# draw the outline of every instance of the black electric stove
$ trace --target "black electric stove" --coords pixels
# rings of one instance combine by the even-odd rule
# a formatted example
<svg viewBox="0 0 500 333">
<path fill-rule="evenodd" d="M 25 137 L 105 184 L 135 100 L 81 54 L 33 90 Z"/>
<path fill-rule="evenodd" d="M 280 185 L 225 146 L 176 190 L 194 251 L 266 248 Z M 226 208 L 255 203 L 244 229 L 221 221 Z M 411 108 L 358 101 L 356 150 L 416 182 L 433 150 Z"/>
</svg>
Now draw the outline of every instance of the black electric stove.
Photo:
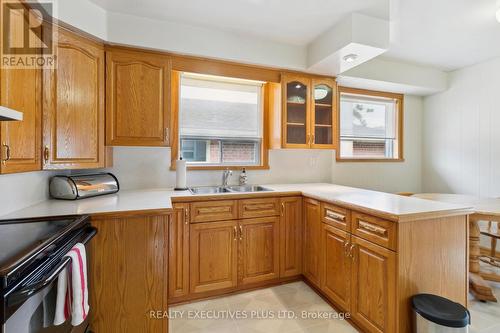
<svg viewBox="0 0 500 333">
<path fill-rule="evenodd" d="M 62 217 L 11 220 L 0 220 L 0 305 L 1 333 L 72 332 L 73 328 L 67 325 L 67 330 L 61 330 L 61 326 L 56 327 L 52 326 L 56 284 L 60 272 L 69 265 L 71 259 L 65 256 L 77 242 L 86 244 L 98 231 L 90 225 L 90 220 L 88 216 L 66 216 Z"/>
</svg>

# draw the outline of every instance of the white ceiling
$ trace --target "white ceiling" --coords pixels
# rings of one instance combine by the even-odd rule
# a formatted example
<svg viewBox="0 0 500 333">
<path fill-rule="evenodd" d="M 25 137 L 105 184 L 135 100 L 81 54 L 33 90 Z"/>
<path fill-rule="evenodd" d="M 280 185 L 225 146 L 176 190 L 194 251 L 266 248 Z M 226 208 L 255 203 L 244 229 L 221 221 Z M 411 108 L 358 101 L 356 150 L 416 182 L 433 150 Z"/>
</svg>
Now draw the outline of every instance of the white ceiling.
<svg viewBox="0 0 500 333">
<path fill-rule="evenodd" d="M 349 13 L 356 12 L 391 20 L 391 43 L 388 51 L 383 57 L 432 66 L 444 70 L 452 70 L 483 61 L 500 55 L 500 24 L 494 18 L 498 0 L 346 0 L 279 0 L 90 0 L 109 11 L 235 32 L 241 35 L 245 34 L 279 42 L 297 45 L 306 45 Z"/>
<path fill-rule="evenodd" d="M 500 55 L 500 24 L 495 17 L 498 0 L 391 0 L 391 45 L 385 57 L 434 66 L 446 70 L 453 70 L 477 63 Z"/>
<path fill-rule="evenodd" d="M 351 12 L 357 12 L 379 18 L 388 19 L 389 15 L 388 6 L 388 0 L 266 0 L 90 0 L 98 5 L 109 11 L 146 17 L 231 31 L 295 45 L 305 45 L 325 30 L 330 27 Z"/>
</svg>

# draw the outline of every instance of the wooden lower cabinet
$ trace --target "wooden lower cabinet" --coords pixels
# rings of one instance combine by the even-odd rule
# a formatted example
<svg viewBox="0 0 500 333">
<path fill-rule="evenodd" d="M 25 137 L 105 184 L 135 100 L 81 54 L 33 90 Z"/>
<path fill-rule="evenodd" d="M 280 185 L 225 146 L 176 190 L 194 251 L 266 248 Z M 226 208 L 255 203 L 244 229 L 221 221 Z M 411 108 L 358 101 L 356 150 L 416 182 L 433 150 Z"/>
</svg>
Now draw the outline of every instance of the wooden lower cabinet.
<svg viewBox="0 0 500 333">
<path fill-rule="evenodd" d="M 392 251 L 362 239 L 356 236 L 352 236 L 352 297 L 350 311 L 353 319 L 369 332 L 380 333 L 396 332 L 396 254 Z"/>
<path fill-rule="evenodd" d="M 190 224 L 190 292 L 194 294 L 235 287 L 237 286 L 237 257 L 238 235 L 237 231 L 238 223 L 235 219 L 230 221 L 202 223 Z"/>
<path fill-rule="evenodd" d="M 182 297 L 189 295 L 189 249 L 190 245 L 189 240 L 189 233 L 190 229 L 189 218 L 189 204 L 185 203 L 177 203 L 172 206 L 174 211 L 171 218 L 168 238 L 169 256 L 169 260 L 168 264 L 169 268 L 168 293 L 169 300 Z"/>
<path fill-rule="evenodd" d="M 321 238 L 321 227 L 320 204 L 318 201 L 307 198 L 304 201 L 304 228 L 303 251 L 303 275 L 313 284 L 318 287 L 320 286 L 321 256 L 320 240 Z"/>
<path fill-rule="evenodd" d="M 348 255 L 350 236 L 347 232 L 323 223 L 321 247 L 323 254 L 323 269 L 321 275 L 321 290 L 335 303 L 340 307 L 344 309 L 350 309 L 351 289 L 351 274 L 352 266 L 351 259 Z"/>
<path fill-rule="evenodd" d="M 279 275 L 279 217 L 266 217 L 262 218 L 247 219 L 239 221 L 240 233 L 239 251 L 240 265 L 240 283 L 243 285 L 277 279 Z"/>
<path fill-rule="evenodd" d="M 286 197 L 281 199 L 281 215 L 279 241 L 280 243 L 280 278 L 299 276 L 302 272 L 302 242 L 303 226 L 302 203 L 302 197 Z"/>
<path fill-rule="evenodd" d="M 98 233 L 90 243 L 89 263 L 91 315 L 91 330 L 95 332 L 119 333 L 130 332 L 168 332 L 168 322 L 166 318 L 160 319 L 151 318 L 151 311 L 167 311 L 167 251 L 168 215 L 150 216 L 128 216 L 92 217 L 92 225 L 98 229 Z"/>
</svg>

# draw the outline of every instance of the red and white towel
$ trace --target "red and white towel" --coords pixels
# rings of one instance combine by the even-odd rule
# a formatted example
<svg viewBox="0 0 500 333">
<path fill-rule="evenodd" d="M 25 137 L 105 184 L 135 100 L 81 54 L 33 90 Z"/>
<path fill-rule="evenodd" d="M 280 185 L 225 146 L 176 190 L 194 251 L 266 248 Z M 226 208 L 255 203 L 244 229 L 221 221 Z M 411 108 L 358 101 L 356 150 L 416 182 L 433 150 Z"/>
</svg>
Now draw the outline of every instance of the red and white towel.
<svg viewBox="0 0 500 333">
<path fill-rule="evenodd" d="M 62 325 L 70 316 L 72 326 L 78 326 L 85 320 L 89 312 L 88 293 L 87 267 L 85 246 L 78 242 L 69 252 L 66 256 L 71 258 L 71 264 L 62 271 L 58 278 L 56 306 L 55 314 L 54 325 Z"/>
</svg>

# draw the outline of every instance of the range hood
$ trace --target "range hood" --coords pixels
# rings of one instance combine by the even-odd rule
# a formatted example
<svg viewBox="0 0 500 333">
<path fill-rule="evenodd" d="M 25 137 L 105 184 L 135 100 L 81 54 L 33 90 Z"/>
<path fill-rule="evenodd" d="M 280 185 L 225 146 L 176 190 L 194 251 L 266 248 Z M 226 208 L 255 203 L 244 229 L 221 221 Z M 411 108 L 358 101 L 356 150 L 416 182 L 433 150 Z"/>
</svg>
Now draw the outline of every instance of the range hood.
<svg viewBox="0 0 500 333">
<path fill-rule="evenodd" d="M 1 106 L 0 107 L 0 121 L 22 121 L 23 119 L 23 113 Z"/>
</svg>

